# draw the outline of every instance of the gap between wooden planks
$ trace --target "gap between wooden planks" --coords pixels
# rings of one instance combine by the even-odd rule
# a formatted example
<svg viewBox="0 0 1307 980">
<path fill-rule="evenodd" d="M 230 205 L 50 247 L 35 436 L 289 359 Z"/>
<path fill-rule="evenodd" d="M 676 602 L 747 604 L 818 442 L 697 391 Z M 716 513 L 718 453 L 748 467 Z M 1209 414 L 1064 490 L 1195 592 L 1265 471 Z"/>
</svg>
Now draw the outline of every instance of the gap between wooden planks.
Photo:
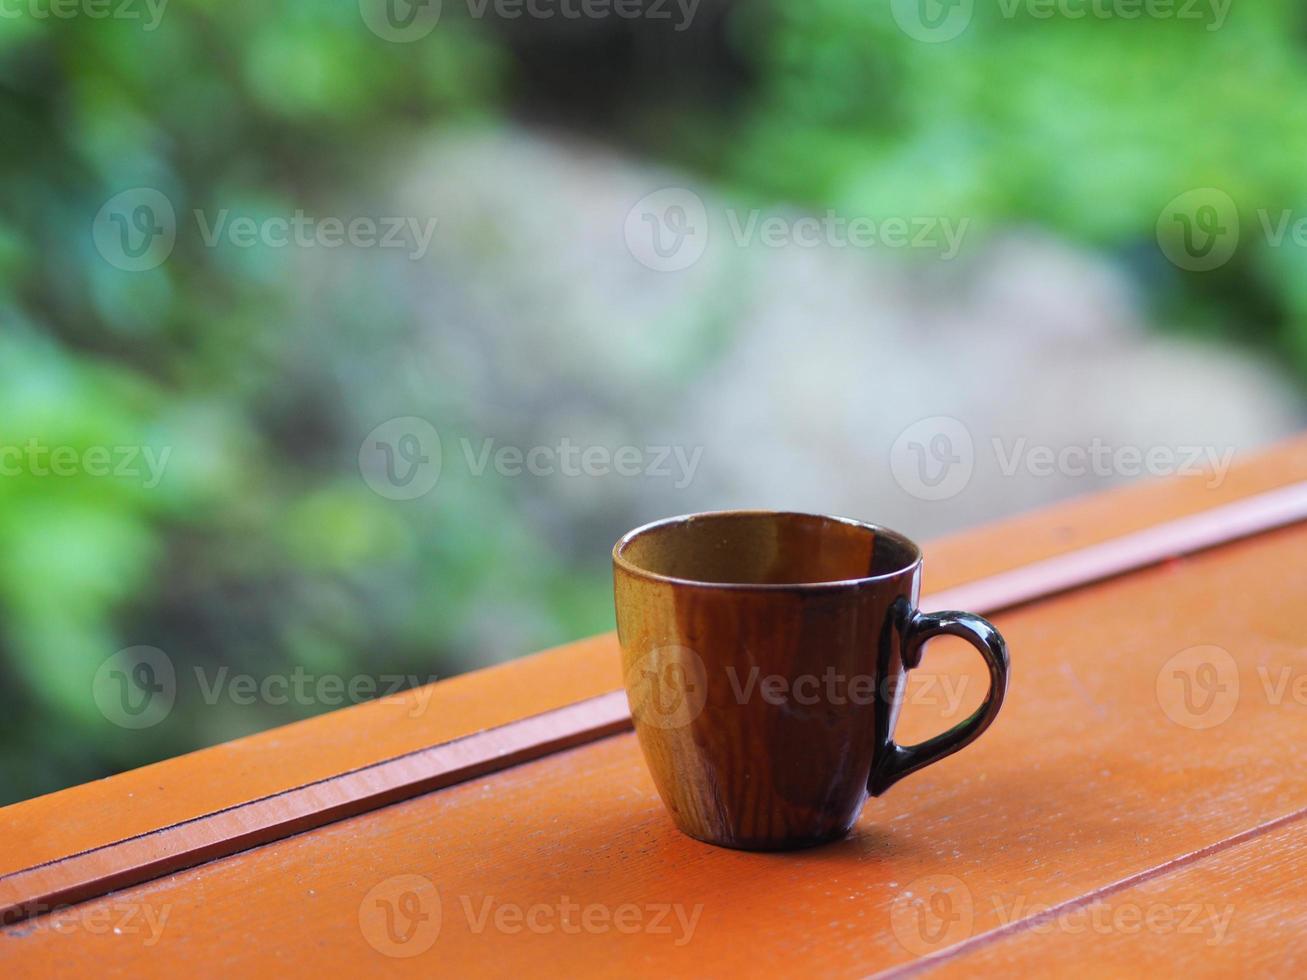
<svg viewBox="0 0 1307 980">
<path fill-rule="evenodd" d="M 8 924 L 275 840 L 623 731 L 631 727 L 624 694 L 617 691 L 525 718 L 146 833 L 0 876 L 0 923 Z M 959 608 L 989 614 L 1176 557 L 1307 519 L 1307 482 L 1299 482 L 934 594 L 922 601 L 925 608 Z"/>
<path fill-rule="evenodd" d="M 1002 940 L 1025 933 L 1033 933 L 1071 911 L 1101 904 L 1114 897 L 1189 868 L 1215 855 L 1252 844 L 1279 830 L 1298 824 L 1307 816 L 1306 808 L 1273 819 L 1190 852 L 1047 908 L 1035 914 L 978 934 L 933 953 L 925 954 L 915 961 L 872 974 L 873 980 L 900 980 L 933 972 L 945 964 L 956 965 L 969 976 L 975 976 L 975 964 L 968 959 L 970 955 L 993 946 Z"/>
</svg>

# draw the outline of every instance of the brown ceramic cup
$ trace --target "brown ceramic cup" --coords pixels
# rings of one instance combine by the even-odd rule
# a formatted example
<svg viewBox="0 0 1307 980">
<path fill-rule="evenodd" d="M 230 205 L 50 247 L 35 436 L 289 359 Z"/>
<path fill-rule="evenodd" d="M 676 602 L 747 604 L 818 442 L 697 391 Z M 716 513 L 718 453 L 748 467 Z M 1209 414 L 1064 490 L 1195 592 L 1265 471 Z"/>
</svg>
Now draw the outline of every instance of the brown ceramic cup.
<svg viewBox="0 0 1307 980">
<path fill-rule="evenodd" d="M 922 555 L 916 543 L 890 530 L 852 520 L 795 513 L 736 511 L 672 518 L 638 528 L 620 539 L 613 551 L 617 621 L 627 694 L 638 738 L 661 797 L 682 832 L 709 843 L 741 849 L 772 850 L 806 847 L 842 836 L 852 827 L 869 795 L 878 795 L 904 776 L 951 754 L 977 738 L 992 722 L 1005 698 L 1009 658 L 1001 635 L 985 619 L 963 612 L 923 613 L 917 610 Z M 907 671 L 918 665 L 925 641 L 943 633 L 965 638 L 979 650 L 989 667 L 990 688 L 980 709 L 955 727 L 918 745 L 900 746 L 892 740 Z"/>
</svg>

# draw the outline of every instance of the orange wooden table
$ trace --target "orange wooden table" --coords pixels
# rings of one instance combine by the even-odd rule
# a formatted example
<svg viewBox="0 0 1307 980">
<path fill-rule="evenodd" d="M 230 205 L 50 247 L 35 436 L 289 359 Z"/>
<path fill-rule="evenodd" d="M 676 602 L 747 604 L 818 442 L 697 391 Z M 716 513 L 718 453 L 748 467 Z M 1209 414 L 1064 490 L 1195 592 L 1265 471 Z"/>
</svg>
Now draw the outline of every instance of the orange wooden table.
<svg viewBox="0 0 1307 980">
<path fill-rule="evenodd" d="M 1215 488 L 1199 477 L 1129 487 L 928 545 L 924 603 L 987 610 L 1008 639 L 1014 670 L 1007 705 L 979 742 L 870 802 L 854 834 L 841 843 L 787 855 L 718 850 L 677 834 L 657 799 L 626 718 L 614 638 L 603 636 L 2 809 L 0 813 L 0 975 L 105 974 L 359 975 L 386 970 L 424 975 L 732 975 L 962 974 L 1019 967 L 1084 975 L 1275 973 L 1300 976 L 1307 967 L 1307 619 L 1307 439 L 1239 465 Z M 899 741 L 914 741 L 954 723 L 979 702 L 987 678 L 971 650 L 950 640 L 936 642 L 908 683 Z"/>
</svg>

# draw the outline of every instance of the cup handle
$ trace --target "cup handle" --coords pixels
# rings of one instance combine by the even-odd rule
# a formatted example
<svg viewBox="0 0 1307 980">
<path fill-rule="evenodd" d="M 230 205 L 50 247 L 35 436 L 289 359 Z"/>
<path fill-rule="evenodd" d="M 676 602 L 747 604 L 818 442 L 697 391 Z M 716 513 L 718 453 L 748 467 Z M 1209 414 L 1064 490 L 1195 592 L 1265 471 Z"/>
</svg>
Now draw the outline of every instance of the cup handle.
<svg viewBox="0 0 1307 980">
<path fill-rule="evenodd" d="M 990 686 L 985 700 L 973 714 L 952 728 L 917 745 L 902 746 L 895 743 L 891 732 L 886 733 L 881 760 L 871 773 L 868 788 L 871 795 L 878 796 L 900 779 L 961 749 L 979 737 L 994 720 L 1005 698 L 1009 672 L 1009 658 L 1005 642 L 995 627 L 982 617 L 964 612 L 953 611 L 930 613 L 914 611 L 902 633 L 902 660 L 906 670 L 911 670 L 920 664 L 923 645 L 931 638 L 940 635 L 953 635 L 967 640 L 982 654 L 989 669 Z"/>
</svg>

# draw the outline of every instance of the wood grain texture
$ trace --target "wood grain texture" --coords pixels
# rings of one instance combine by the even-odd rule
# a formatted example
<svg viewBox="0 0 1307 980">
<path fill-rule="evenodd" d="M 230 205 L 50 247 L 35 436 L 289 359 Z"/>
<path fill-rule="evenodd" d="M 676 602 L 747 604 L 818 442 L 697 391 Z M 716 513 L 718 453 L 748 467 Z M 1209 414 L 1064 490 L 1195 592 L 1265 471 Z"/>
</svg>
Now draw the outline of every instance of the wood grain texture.
<svg viewBox="0 0 1307 980">
<path fill-rule="evenodd" d="M 1237 455 L 1223 480 L 1206 473 L 1156 480 L 1143 480 L 1100 493 L 1094 493 L 942 538 L 923 542 L 927 560 L 922 591 L 929 594 L 1073 551 L 1295 482 L 1307 480 L 1307 435 L 1300 435 L 1264 451 Z M 903 526 L 902 530 L 912 536 L 917 529 Z"/>
<path fill-rule="evenodd" d="M 108 838 L 104 843 L 0 876 L 0 922 L 16 921 L 58 902 L 80 901 L 175 870 L 220 857 L 417 793 L 508 764 L 508 756 L 494 747 L 514 740 L 523 722 L 510 722 L 453 739 L 466 741 L 459 758 L 485 743 L 487 761 L 449 769 L 441 751 L 417 750 L 323 778 L 292 784 L 266 797 L 246 801 L 126 838 Z M 969 598 L 986 611 L 1031 600 L 1034 596 L 1079 585 L 1197 547 L 1205 547 L 1302 517 L 1307 505 L 1303 484 L 1296 484 L 1252 497 L 940 593 L 926 600 L 929 606 L 956 605 Z M 987 726 L 998 702 L 925 745 L 887 749 L 894 764 L 873 769 L 871 792 L 876 793 L 936 757 L 965 745 Z M 537 746 L 521 746 L 510 753 L 514 761 L 545 754 L 552 747 L 577 744 L 624 726 L 617 718 L 593 724 L 589 713 L 569 705 L 529 717 L 537 729 L 543 721 L 548 737 Z M 797 835 L 806 844 L 846 828 L 857 812 L 849 802 L 832 828 Z M 738 843 L 739 835 L 697 825 L 688 831 L 702 839 Z M 437 691 L 432 686 L 404 695 L 398 702 L 423 710 Z M 876 721 L 876 744 L 885 746 L 894 715 Z M 822 762 L 805 757 L 791 768 L 820 777 Z M 549 655 L 563 662 L 579 648 L 588 652 L 595 643 L 587 641 Z M 663 799 L 675 798 L 676 779 L 666 773 L 662 785 Z M 759 800 L 760 782 L 743 794 L 751 807 Z M 975 627 L 932 630 L 971 637 Z M 797 836 L 788 829 L 780 840 L 793 847 Z M 769 803 L 758 810 L 773 819 L 777 806 Z M 786 737 L 780 740 L 815 744 L 810 737 Z M 1004 683 L 997 673 L 990 678 L 1000 695 Z M 496 673 L 492 670 L 475 679 L 489 684 Z M 106 780 L 96 788 L 108 794 L 115 783 Z M 854 550 L 859 569 L 869 557 Z M 547 657 L 530 661 L 536 674 Z M 993 633 L 991 626 L 975 621 L 984 632 Z"/>
<path fill-rule="evenodd" d="M 620 688 L 622 682 L 616 636 L 606 634 L 418 689 L 399 698 L 359 705 L 3 808 L 0 813 L 7 832 L 0 836 L 0 875 L 146 833 L 432 745 Z M 1304 435 L 1264 453 L 1237 459 L 1225 478 L 1214 486 L 1206 475 L 1137 483 L 1111 492 L 1082 498 L 927 544 L 923 589 L 930 594 L 1307 478 L 1307 439 Z"/>
<path fill-rule="evenodd" d="M 528 657 L 223 744 L 0 809 L 0 875 L 151 832 L 431 746 L 618 689 L 622 685 L 615 637 L 607 634 Z"/>
<path fill-rule="evenodd" d="M 302 786 L 152 832 L 0 877 L 0 923 L 6 924 L 231 854 L 514 765 L 628 729 L 631 725 L 622 693 L 612 692 Z"/>
<path fill-rule="evenodd" d="M 1033 914 L 999 941 L 985 942 L 981 936 L 973 948 L 962 948 L 920 972 L 931 977 L 962 977 L 1040 974 L 1083 977 L 1162 976 L 1211 977 L 1250 976 L 1303 976 L 1307 971 L 1307 813 L 1275 827 L 1140 882 Z M 895 971 L 894 975 L 905 976 L 917 971 Z"/>
<path fill-rule="evenodd" d="M 933 609 L 975 609 L 991 612 L 1029 601 L 1043 599 L 1058 592 L 1112 576 L 1307 518 L 1307 482 L 1299 482 L 1154 525 L 1122 536 L 933 593 L 926 604 Z"/>
<path fill-rule="evenodd" d="M 686 973 L 853 976 L 906 967 L 956 946 L 989 956 L 1021 937 L 1008 933 L 986 947 L 968 945 L 1023 918 L 1152 872 L 1243 833 L 1249 846 L 1276 841 L 1272 822 L 1307 810 L 1307 771 L 1294 763 L 1307 737 L 1307 709 L 1295 699 L 1296 678 L 1307 675 L 1300 606 L 1307 584 L 1307 527 L 1288 528 L 1005 613 L 996 619 L 1014 651 L 1009 705 L 985 738 L 870 804 L 849 839 L 798 854 L 755 854 L 711 848 L 677 833 L 661 806 L 632 735 L 620 735 L 158 880 L 0 932 L 7 974 L 84 970 L 126 976 L 196 968 L 258 976 L 302 972 L 516 976 L 548 966 L 571 975 L 681 975 Z M 978 657 L 949 640 L 928 652 L 919 677 L 939 682 L 910 695 L 899 726 L 903 741 L 937 730 L 979 697 L 983 680 Z M 1258 929 L 1231 929 L 1227 957 L 1267 962 L 1267 942 L 1289 943 L 1282 926 L 1301 914 L 1301 894 L 1276 877 L 1255 912 Z M 922 899 L 964 886 L 972 911 L 961 933 L 919 928 Z M 1183 678 L 1202 678 L 1201 664 L 1212 664 L 1218 682 L 1197 710 Z M 129 914 L 160 929 L 105 930 L 103 922 Z M 1188 863 L 1185 874 L 1207 873 L 1228 849 Z"/>
</svg>

